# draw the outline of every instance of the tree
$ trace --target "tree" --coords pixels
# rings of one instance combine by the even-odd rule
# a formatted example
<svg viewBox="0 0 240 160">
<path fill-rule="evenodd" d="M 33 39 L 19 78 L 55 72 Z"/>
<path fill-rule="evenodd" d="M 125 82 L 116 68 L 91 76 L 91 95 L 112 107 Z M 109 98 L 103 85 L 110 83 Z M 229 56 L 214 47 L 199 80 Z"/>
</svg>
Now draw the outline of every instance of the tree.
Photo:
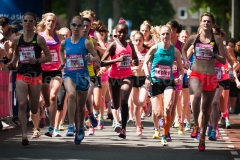
<svg viewBox="0 0 240 160">
<path fill-rule="evenodd" d="M 215 16 L 216 22 L 216 23 L 224 29 L 228 34 L 227 35 L 229 36 L 228 30 L 229 32 L 229 24 L 231 12 L 231 1 L 229 0 L 216 0 L 212 1 L 206 0 L 189 0 L 191 1 L 193 5 L 189 12 L 192 12 L 199 11 L 200 7 L 201 8 L 203 12 L 207 11 L 207 7 L 211 8 L 210 9 L 210 12 Z"/>
<path fill-rule="evenodd" d="M 99 11 L 98 13 L 99 7 L 99 0 L 88 0 L 88 3 L 89 9 L 93 11 L 96 15 L 95 19 L 99 19 Z"/>
</svg>

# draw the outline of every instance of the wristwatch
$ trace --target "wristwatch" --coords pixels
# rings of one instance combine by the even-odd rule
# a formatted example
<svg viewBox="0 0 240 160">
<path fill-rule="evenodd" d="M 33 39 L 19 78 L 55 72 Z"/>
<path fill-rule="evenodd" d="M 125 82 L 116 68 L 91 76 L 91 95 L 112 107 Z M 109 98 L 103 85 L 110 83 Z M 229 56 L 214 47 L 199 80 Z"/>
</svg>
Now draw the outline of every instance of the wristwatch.
<svg viewBox="0 0 240 160">
<path fill-rule="evenodd" d="M 150 80 L 150 76 L 148 75 L 146 75 L 146 79 Z"/>
<path fill-rule="evenodd" d="M 36 60 L 36 64 L 38 64 L 39 63 L 39 59 L 37 58 Z"/>
</svg>

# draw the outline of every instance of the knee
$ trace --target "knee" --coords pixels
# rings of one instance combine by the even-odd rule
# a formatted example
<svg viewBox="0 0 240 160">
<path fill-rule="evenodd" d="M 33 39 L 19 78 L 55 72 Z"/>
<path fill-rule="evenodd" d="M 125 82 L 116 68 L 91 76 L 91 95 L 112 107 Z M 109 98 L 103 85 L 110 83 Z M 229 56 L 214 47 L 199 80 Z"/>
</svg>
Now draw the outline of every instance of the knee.
<svg viewBox="0 0 240 160">
<path fill-rule="evenodd" d="M 213 109 L 214 109 L 218 108 L 219 102 L 220 101 L 215 101 L 215 99 L 212 103 L 212 105 Z"/>
<path fill-rule="evenodd" d="M 78 108 L 79 112 L 80 113 L 85 113 L 85 107 L 80 107 Z"/>
<path fill-rule="evenodd" d="M 20 102 L 18 103 L 19 111 L 24 111 L 25 113 L 27 106 L 28 105 L 24 102 Z"/>
<path fill-rule="evenodd" d="M 143 107 L 147 104 L 143 101 L 139 100 L 138 104 L 140 104 L 138 105 Z"/>
<path fill-rule="evenodd" d="M 205 115 L 209 114 L 210 112 L 210 108 L 208 106 L 207 108 L 203 107 L 202 108 L 202 114 Z"/>
<path fill-rule="evenodd" d="M 50 94 L 50 101 L 56 101 L 57 97 L 56 94 L 52 94 L 51 96 Z"/>
<path fill-rule="evenodd" d="M 76 95 L 74 94 L 68 94 L 68 100 L 73 101 L 75 101 L 76 97 Z"/>
<path fill-rule="evenodd" d="M 201 101 L 201 94 L 198 94 L 194 95 L 194 100 L 197 101 Z"/>
<path fill-rule="evenodd" d="M 162 115 L 160 111 L 153 110 L 152 112 L 153 112 L 156 117 L 161 117 Z"/>
<path fill-rule="evenodd" d="M 36 108 L 31 108 L 31 113 L 33 114 L 37 114 L 38 112 L 38 108 L 34 107 Z"/>
</svg>

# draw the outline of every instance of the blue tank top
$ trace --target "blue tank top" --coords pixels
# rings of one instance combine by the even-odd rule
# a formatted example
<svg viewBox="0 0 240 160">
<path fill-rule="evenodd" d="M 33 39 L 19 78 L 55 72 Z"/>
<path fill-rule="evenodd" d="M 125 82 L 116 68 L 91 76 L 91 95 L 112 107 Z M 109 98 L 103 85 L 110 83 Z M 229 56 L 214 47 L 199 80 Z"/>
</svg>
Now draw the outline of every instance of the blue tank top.
<svg viewBox="0 0 240 160">
<path fill-rule="evenodd" d="M 192 67 L 196 57 L 195 53 L 194 55 L 193 53 L 189 59 L 190 63 L 190 67 L 189 67 L 191 71 L 192 69 Z"/>
<path fill-rule="evenodd" d="M 78 76 L 81 77 L 89 77 L 89 75 L 87 65 L 87 61 L 85 58 L 85 57 L 88 53 L 88 52 L 85 46 L 85 42 L 86 38 L 85 37 L 81 37 L 81 39 L 75 44 L 72 43 L 70 38 L 67 38 L 65 41 L 66 60 L 66 67 L 64 70 L 64 76 L 68 76 L 72 78 L 73 81 L 77 80 Z"/>
<path fill-rule="evenodd" d="M 150 74 L 151 78 L 153 82 L 162 82 L 165 80 L 171 80 L 175 79 L 173 77 L 172 68 L 175 56 L 174 51 L 174 46 L 172 45 L 166 50 L 162 47 L 162 43 L 158 43 L 160 44 L 157 44 L 157 50 L 155 54 L 153 56 L 151 62 L 152 60 L 152 66 Z"/>
</svg>

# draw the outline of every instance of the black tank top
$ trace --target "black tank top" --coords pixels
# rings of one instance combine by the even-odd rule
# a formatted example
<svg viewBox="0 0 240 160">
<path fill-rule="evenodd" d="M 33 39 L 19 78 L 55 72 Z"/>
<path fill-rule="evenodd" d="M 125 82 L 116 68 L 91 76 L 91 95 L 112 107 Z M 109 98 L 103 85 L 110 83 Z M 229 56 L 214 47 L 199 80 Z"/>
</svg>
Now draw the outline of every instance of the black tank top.
<svg viewBox="0 0 240 160">
<path fill-rule="evenodd" d="M 194 43 L 194 52 L 196 55 L 196 59 L 205 60 L 209 60 L 213 59 L 209 56 L 205 55 L 205 48 L 207 48 L 211 50 L 212 50 L 212 52 L 216 53 L 217 51 L 217 47 L 216 42 L 214 38 L 214 36 L 212 33 L 212 37 L 210 42 L 208 43 L 202 43 L 200 40 L 200 35 L 199 33 Z"/>
<path fill-rule="evenodd" d="M 38 77 L 42 72 L 41 64 L 40 63 L 36 64 L 29 64 L 28 57 L 39 58 L 40 58 L 41 53 L 42 51 L 41 47 L 37 44 L 37 38 L 38 34 L 35 34 L 31 42 L 25 42 L 23 39 L 23 35 L 20 36 L 19 41 L 17 46 L 18 48 L 19 55 L 18 68 L 17 73 L 22 74 L 26 75 L 24 76 Z"/>
</svg>

